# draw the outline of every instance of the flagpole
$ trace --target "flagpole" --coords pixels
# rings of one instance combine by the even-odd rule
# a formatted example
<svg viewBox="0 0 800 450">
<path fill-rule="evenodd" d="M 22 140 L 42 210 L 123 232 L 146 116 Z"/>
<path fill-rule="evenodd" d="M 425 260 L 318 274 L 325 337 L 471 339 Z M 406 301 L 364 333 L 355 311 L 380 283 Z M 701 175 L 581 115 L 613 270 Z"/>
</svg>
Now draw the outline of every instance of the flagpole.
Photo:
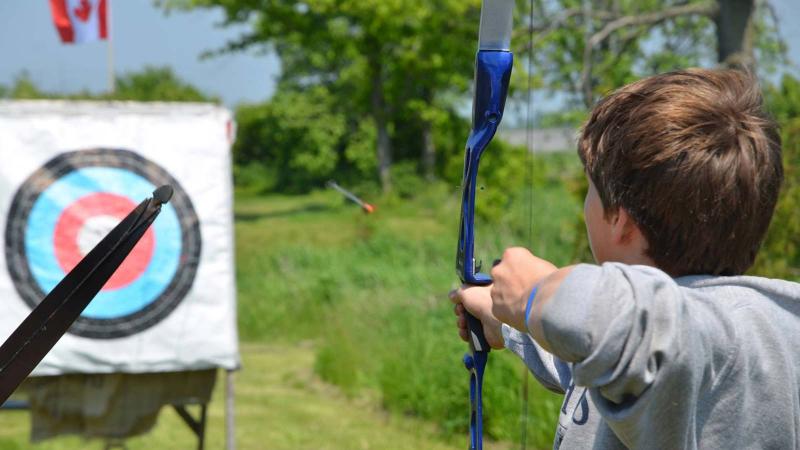
<svg viewBox="0 0 800 450">
<path fill-rule="evenodd" d="M 108 82 L 109 90 L 111 94 L 115 93 L 116 86 L 114 68 L 113 40 L 112 37 L 113 30 L 112 21 L 112 17 L 111 0 L 106 0 L 107 2 L 106 6 L 107 10 L 107 26 L 108 30 L 107 43 L 107 55 L 108 77 Z"/>
</svg>

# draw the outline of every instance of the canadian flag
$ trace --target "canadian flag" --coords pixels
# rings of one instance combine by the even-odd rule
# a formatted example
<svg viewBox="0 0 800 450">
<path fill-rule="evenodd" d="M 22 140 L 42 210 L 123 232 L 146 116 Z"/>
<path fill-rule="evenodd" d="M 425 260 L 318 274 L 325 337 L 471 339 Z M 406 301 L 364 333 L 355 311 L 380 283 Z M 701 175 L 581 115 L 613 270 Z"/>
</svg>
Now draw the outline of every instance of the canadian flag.
<svg viewBox="0 0 800 450">
<path fill-rule="evenodd" d="M 107 39 L 108 34 L 107 9 L 107 0 L 49 0 L 54 22 L 63 43 L 81 43 Z"/>
</svg>

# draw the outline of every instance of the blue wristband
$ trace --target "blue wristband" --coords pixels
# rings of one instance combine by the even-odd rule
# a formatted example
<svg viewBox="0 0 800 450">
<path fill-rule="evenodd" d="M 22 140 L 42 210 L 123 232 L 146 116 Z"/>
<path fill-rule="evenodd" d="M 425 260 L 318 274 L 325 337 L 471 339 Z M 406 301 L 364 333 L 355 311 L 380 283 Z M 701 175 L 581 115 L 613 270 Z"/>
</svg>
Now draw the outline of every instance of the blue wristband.
<svg viewBox="0 0 800 450">
<path fill-rule="evenodd" d="M 525 327 L 528 331 L 529 335 L 531 333 L 528 324 L 532 308 L 533 302 L 537 293 L 538 289 L 538 285 L 533 287 L 532 291 L 529 296 L 526 307 L 525 312 Z"/>
</svg>

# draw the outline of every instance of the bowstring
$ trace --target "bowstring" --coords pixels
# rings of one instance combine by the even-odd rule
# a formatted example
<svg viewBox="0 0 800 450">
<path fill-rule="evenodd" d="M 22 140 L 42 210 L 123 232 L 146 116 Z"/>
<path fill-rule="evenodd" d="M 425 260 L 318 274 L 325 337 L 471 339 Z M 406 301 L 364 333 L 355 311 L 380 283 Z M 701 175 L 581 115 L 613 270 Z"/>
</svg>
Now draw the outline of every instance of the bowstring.
<svg viewBox="0 0 800 450">
<path fill-rule="evenodd" d="M 530 0 L 529 6 L 528 29 L 529 27 L 527 65 L 527 92 L 526 115 L 526 135 L 525 144 L 527 173 L 526 174 L 528 205 L 527 204 L 528 221 L 527 240 L 528 248 L 533 252 L 533 209 L 534 205 L 533 194 L 533 174 L 534 168 L 533 143 L 533 38 L 534 0 Z M 521 450 L 527 450 L 527 432 L 529 412 L 529 381 L 530 377 L 528 367 L 523 363 L 522 386 L 522 400 Z"/>
</svg>

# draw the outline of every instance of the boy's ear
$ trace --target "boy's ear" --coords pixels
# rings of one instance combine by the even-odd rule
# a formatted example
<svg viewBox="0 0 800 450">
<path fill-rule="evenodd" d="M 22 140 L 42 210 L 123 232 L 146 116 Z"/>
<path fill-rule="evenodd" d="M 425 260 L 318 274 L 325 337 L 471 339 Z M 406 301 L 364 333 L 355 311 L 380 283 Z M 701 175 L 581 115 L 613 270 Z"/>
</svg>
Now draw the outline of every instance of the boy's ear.
<svg viewBox="0 0 800 450">
<path fill-rule="evenodd" d="M 611 225 L 611 235 L 613 242 L 623 245 L 631 243 L 632 240 L 641 238 L 642 235 L 636 223 L 628 212 L 624 208 L 620 207 L 615 212 L 609 216 L 609 222 Z"/>
</svg>

